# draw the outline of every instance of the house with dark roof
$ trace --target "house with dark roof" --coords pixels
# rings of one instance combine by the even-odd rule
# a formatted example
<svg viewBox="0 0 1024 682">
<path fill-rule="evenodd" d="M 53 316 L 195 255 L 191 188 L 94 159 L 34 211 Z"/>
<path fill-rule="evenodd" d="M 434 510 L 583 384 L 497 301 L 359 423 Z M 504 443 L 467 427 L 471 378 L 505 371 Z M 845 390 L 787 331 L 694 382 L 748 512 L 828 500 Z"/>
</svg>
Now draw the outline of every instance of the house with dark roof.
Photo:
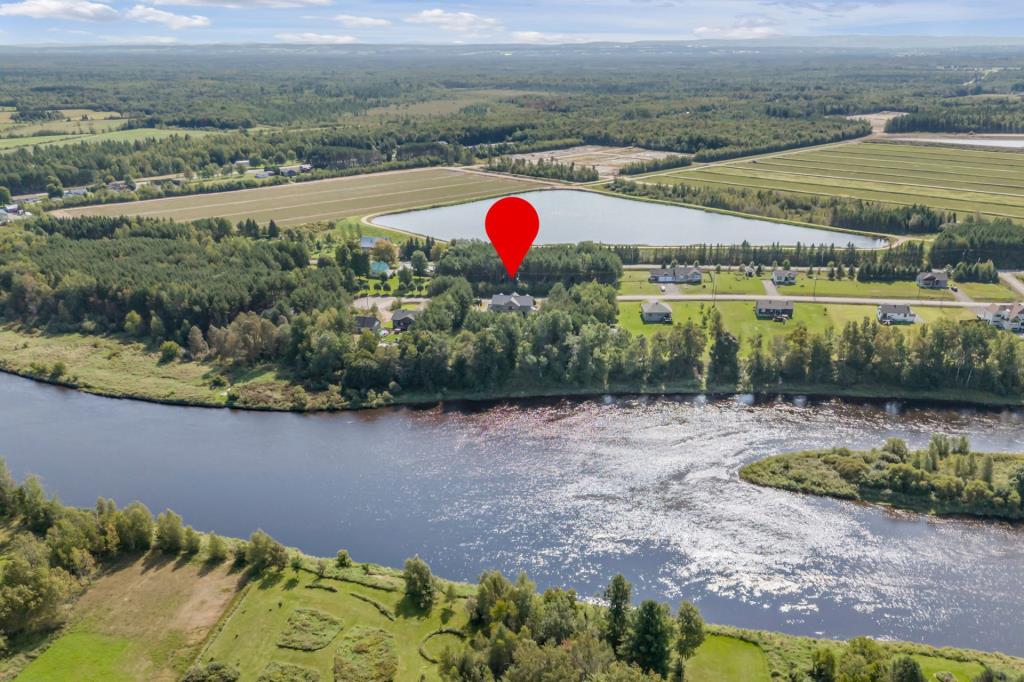
<svg viewBox="0 0 1024 682">
<path fill-rule="evenodd" d="M 376 316 L 368 315 L 359 315 L 355 317 L 356 329 L 360 332 L 366 330 L 368 330 L 374 333 L 379 333 L 381 326 L 380 321 Z"/>
<path fill-rule="evenodd" d="M 888 303 L 878 305 L 876 315 L 878 321 L 884 324 L 912 324 L 916 322 L 916 316 L 909 305 Z"/>
<path fill-rule="evenodd" d="M 641 315 L 642 321 L 646 324 L 670 324 L 672 321 L 672 311 L 669 306 L 659 301 L 649 301 L 641 305 Z"/>
<path fill-rule="evenodd" d="M 522 295 L 514 293 L 510 295 L 502 294 L 495 294 L 491 299 L 488 309 L 495 312 L 516 312 L 526 315 L 531 313 L 537 310 L 534 297 L 527 295 Z"/>
<path fill-rule="evenodd" d="M 421 311 L 417 310 L 411 310 L 401 309 L 393 312 L 392 317 L 392 322 L 393 328 L 397 331 L 407 331 L 419 315 Z"/>
<path fill-rule="evenodd" d="M 702 281 L 702 273 L 699 267 L 684 265 L 679 265 L 669 268 L 660 268 L 649 270 L 649 282 L 656 283 L 671 283 L 700 284 Z"/>
<path fill-rule="evenodd" d="M 917 274 L 916 282 L 919 288 L 928 289 L 944 289 L 948 288 L 949 277 L 948 273 L 941 271 L 930 271 Z"/>
<path fill-rule="evenodd" d="M 773 319 L 783 317 L 790 319 L 794 316 L 795 306 L 794 302 L 788 300 L 772 299 L 764 299 L 756 302 L 754 308 L 756 317 L 762 319 Z"/>
</svg>

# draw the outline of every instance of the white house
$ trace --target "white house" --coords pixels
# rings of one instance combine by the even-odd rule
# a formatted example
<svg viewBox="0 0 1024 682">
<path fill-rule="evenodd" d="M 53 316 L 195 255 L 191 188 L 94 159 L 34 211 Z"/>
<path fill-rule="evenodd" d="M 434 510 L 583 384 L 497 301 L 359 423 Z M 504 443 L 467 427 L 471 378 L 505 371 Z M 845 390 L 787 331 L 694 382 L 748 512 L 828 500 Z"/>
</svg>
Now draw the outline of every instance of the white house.
<svg viewBox="0 0 1024 682">
<path fill-rule="evenodd" d="M 916 316 L 909 305 L 901 304 L 882 304 L 877 307 L 877 318 L 879 322 L 891 324 L 912 324 L 916 322 Z"/>
<path fill-rule="evenodd" d="M 1024 304 L 1018 303 L 1012 304 L 993 304 L 986 307 L 979 315 L 979 317 L 997 328 L 1016 332 L 1020 332 L 1024 331 Z"/>
<path fill-rule="evenodd" d="M 774 269 L 772 276 L 772 282 L 777 285 L 795 285 L 797 278 L 797 272 L 789 269 Z"/>
<path fill-rule="evenodd" d="M 678 265 L 671 268 L 663 268 L 653 269 L 649 271 L 649 281 L 653 283 L 673 283 L 700 284 L 702 281 L 702 273 L 699 267 L 684 265 Z"/>
<path fill-rule="evenodd" d="M 756 317 L 763 319 L 768 319 L 781 318 L 792 319 L 795 311 L 795 306 L 794 302 L 788 300 L 768 299 L 756 301 L 754 308 Z"/>
</svg>

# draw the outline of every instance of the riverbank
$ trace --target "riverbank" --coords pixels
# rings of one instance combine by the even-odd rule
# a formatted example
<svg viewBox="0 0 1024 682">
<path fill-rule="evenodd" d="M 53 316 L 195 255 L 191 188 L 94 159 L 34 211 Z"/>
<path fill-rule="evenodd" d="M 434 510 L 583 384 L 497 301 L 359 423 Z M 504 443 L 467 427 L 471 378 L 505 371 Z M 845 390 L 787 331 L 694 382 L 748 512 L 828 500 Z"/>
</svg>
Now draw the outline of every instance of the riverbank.
<svg viewBox="0 0 1024 682">
<path fill-rule="evenodd" d="M 94 336 L 75 333 L 47 334 L 10 324 L 0 325 L 0 371 L 104 397 L 137 400 L 167 405 L 271 411 L 308 412 L 365 409 L 395 405 L 420 406 L 450 401 L 485 402 L 522 399 L 570 397 L 583 398 L 610 395 L 664 395 L 726 397 L 738 395 L 803 397 L 812 400 L 844 399 L 881 401 L 896 400 L 934 406 L 973 406 L 981 408 L 1016 408 L 1024 405 L 1023 399 L 975 391 L 928 391 L 866 385 L 798 384 L 762 386 L 753 388 L 730 385 L 704 385 L 691 381 L 642 386 L 619 384 L 604 386 L 510 386 L 488 390 L 453 390 L 375 395 L 357 405 L 346 400 L 337 390 L 308 391 L 292 381 L 288 373 L 271 364 L 242 368 L 223 368 L 207 362 L 178 361 L 162 362 L 158 352 L 142 343 L 118 336 Z"/>
<path fill-rule="evenodd" d="M 1024 481 L 1018 482 L 1019 472 L 1024 470 L 1024 454 L 959 452 L 951 451 L 941 435 L 926 450 L 910 451 L 902 441 L 890 441 L 880 448 L 867 451 L 851 451 L 845 448 L 804 451 L 771 456 L 743 466 L 739 472 L 740 478 L 752 484 L 795 492 L 878 504 L 913 512 L 945 516 L 967 516 L 1014 521 L 1024 520 L 1020 488 L 1024 487 Z"/>
<path fill-rule="evenodd" d="M 208 556 L 209 538 L 204 538 L 199 553 L 175 557 L 154 549 L 143 555 L 124 559 L 101 571 L 72 607 L 66 627 L 30 642 L 17 642 L 0 662 L 0 680 L 62 680 L 73 669 L 76 679 L 178 679 L 191 667 L 217 663 L 237 669 L 246 680 L 276 668 L 316 672 L 320 679 L 330 679 L 337 652 L 355 632 L 377 631 L 389 644 L 378 654 L 397 682 L 440 682 L 438 663 L 446 647 L 457 648 L 476 630 L 468 620 L 467 605 L 476 600 L 477 585 L 434 577 L 436 594 L 434 607 L 424 610 L 409 604 L 400 570 L 370 563 L 353 562 L 341 568 L 335 559 L 319 559 L 288 548 L 290 566 L 253 573 L 230 559 L 212 559 Z M 687 664 L 688 682 L 770 682 L 810 671 L 815 651 L 825 647 L 840 660 L 850 643 L 707 623 L 704 640 Z M 876 642 L 884 659 L 906 655 L 916 660 L 928 680 L 945 671 L 954 682 L 970 682 L 986 668 L 1007 674 L 1024 674 L 1024 659 L 994 652 L 893 641 Z M 592 618 L 601 619 L 603 608 L 589 604 L 582 606 Z M 300 615 L 312 620 L 313 629 L 297 630 Z M 244 545 L 242 540 L 224 539 L 229 549 Z M 290 635 L 304 639 L 282 644 Z"/>
</svg>

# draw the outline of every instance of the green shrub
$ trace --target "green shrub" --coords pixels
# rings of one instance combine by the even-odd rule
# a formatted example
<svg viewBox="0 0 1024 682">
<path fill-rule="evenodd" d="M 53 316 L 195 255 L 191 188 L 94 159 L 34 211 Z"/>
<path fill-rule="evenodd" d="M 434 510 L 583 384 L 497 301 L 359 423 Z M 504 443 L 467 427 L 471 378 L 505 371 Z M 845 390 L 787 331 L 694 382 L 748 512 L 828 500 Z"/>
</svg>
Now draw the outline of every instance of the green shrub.
<svg viewBox="0 0 1024 682">
<path fill-rule="evenodd" d="M 336 652 L 334 662 L 334 682 L 351 682 L 355 680 L 362 682 L 391 682 L 397 673 L 398 661 L 394 636 L 390 633 L 380 629 L 361 627 L 355 627 L 344 635 Z"/>
<path fill-rule="evenodd" d="M 308 651 L 315 651 L 326 647 L 340 632 L 342 625 L 341 621 L 328 614 L 318 610 L 304 608 L 295 610 L 289 617 L 286 629 L 282 634 L 277 643 L 278 647 Z"/>
</svg>

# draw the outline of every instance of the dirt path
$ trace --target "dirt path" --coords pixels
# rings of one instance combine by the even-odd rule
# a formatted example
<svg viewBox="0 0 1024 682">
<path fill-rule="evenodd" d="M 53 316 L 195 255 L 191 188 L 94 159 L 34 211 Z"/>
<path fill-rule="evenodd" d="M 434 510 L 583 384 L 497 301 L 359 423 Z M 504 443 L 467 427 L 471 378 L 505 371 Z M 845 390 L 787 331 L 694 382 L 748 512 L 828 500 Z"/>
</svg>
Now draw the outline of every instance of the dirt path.
<svg viewBox="0 0 1024 682">
<path fill-rule="evenodd" d="M 780 294 L 776 286 L 773 281 L 769 279 L 766 279 L 761 281 L 767 296 L 772 298 L 779 297 Z"/>
<path fill-rule="evenodd" d="M 999 272 L 999 276 L 1002 282 L 1020 296 L 1024 297 L 1024 282 L 1021 281 L 1018 276 L 1023 273 L 1013 271 Z"/>
</svg>

